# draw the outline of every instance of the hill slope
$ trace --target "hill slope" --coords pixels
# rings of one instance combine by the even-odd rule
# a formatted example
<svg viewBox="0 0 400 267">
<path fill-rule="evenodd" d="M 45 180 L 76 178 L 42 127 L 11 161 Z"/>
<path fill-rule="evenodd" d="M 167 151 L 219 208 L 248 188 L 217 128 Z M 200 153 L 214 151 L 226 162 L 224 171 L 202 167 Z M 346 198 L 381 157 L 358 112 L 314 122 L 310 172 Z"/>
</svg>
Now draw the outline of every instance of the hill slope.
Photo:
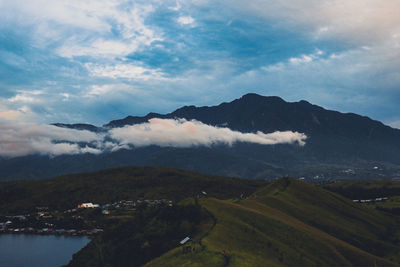
<svg viewBox="0 0 400 267">
<path fill-rule="evenodd" d="M 261 189 L 245 200 L 220 200 L 212 198 L 204 199 L 199 203 L 215 216 L 216 225 L 201 242 L 204 246 L 202 250 L 189 255 L 181 253 L 180 249 L 173 250 L 150 262 L 145 266 L 203 266 L 201 262 L 207 258 L 208 266 L 386 266 L 398 266 L 400 261 L 398 235 L 395 239 L 396 223 L 394 219 L 377 211 L 366 208 L 353 203 L 349 200 L 315 186 L 291 179 L 282 179 Z M 220 254 L 223 250 L 227 252 L 227 258 Z"/>
</svg>

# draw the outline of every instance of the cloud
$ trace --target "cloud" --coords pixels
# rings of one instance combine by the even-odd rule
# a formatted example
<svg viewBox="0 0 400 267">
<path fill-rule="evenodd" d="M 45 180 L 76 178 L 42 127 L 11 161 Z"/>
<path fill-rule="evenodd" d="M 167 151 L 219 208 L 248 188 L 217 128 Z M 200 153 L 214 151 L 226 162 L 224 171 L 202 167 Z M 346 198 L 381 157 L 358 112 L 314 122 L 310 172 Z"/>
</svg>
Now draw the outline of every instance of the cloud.
<svg viewBox="0 0 400 267">
<path fill-rule="evenodd" d="M 394 128 L 400 129 L 400 120 L 394 120 L 396 121 L 392 121 L 388 123 L 388 125 Z"/>
<path fill-rule="evenodd" d="M 208 146 L 216 144 L 232 145 L 237 142 L 245 142 L 263 145 L 286 144 L 297 144 L 303 146 L 307 137 L 303 134 L 289 131 L 266 134 L 261 132 L 253 133 L 243 133 L 225 128 L 214 127 L 194 120 L 189 121 L 182 119 L 152 119 L 146 123 L 110 129 L 104 133 L 96 133 L 84 130 L 78 130 L 59 127 L 51 125 L 39 125 L 16 123 L 5 121 L 0 121 L 0 157 L 15 157 L 36 154 L 53 156 L 81 154 L 85 153 L 96 154 L 116 151 L 122 149 L 131 149 L 137 147 L 154 145 L 162 147 L 177 147 Z"/>
<path fill-rule="evenodd" d="M 391 39 L 400 32 L 400 16 L 397 14 L 400 7 L 399 1 L 395 0 L 388 0 L 383 2 L 378 0 L 355 0 L 351 1 L 333 0 L 285 0 L 281 1 L 265 0 L 254 0 L 244 1 L 237 0 L 230 1 L 228 6 L 227 1 L 221 4 L 234 10 L 235 13 L 239 13 L 261 17 L 280 24 L 307 32 L 316 38 L 334 38 L 360 44 L 365 43 L 375 43 L 385 41 Z M 200 5 L 209 5 L 215 1 L 197 3 Z"/>
<path fill-rule="evenodd" d="M 0 128 L 0 156 L 7 157 L 15 157 L 33 154 L 50 155 L 54 156 L 66 154 L 71 154 L 92 153 L 96 154 L 101 153 L 101 150 L 97 148 L 86 146 L 81 147 L 78 143 L 85 142 L 83 143 L 100 142 L 103 137 L 97 134 L 87 131 L 82 131 L 62 128 L 50 125 L 38 125 L 14 123 L 7 121 L 1 121 Z"/>
<path fill-rule="evenodd" d="M 89 88 L 84 96 L 86 98 L 91 99 L 95 99 L 97 100 L 102 98 L 106 98 L 109 100 L 114 99 L 112 98 L 117 98 L 118 102 L 119 98 L 126 97 L 129 95 L 131 97 L 136 96 L 134 97 L 139 97 L 146 93 L 134 86 L 122 83 L 118 83 L 116 84 L 93 85 Z"/>
<path fill-rule="evenodd" d="M 22 90 L 16 92 L 18 93 L 14 96 L 8 99 L 8 101 L 12 103 L 17 102 L 24 104 L 31 103 L 39 103 L 41 102 L 39 98 L 36 97 L 39 96 L 43 93 L 42 92 L 38 90 L 26 91 L 20 91 Z"/>
<path fill-rule="evenodd" d="M 3 120 L 9 123 L 13 121 L 25 122 L 30 121 L 36 121 L 40 120 L 38 114 L 35 114 L 27 104 L 30 104 L 37 101 L 32 101 L 31 97 L 32 96 L 28 97 L 29 102 L 22 101 L 25 97 L 19 98 L 21 97 L 14 98 L 15 101 L 11 101 L 8 99 L 4 99 L 0 97 L 0 124 Z"/>
<path fill-rule="evenodd" d="M 302 55 L 301 57 L 291 58 L 289 60 L 290 63 L 295 64 L 308 63 L 313 61 L 313 57 L 306 55 Z"/>
<path fill-rule="evenodd" d="M 114 57 L 128 54 L 149 45 L 153 42 L 162 40 L 161 36 L 145 24 L 145 18 L 155 10 L 151 4 L 144 4 L 137 1 L 132 5 L 120 0 L 108 0 L 98 1 L 94 0 L 82 1 L 77 0 L 61 1 L 30 0 L 30 1 L 19 0 L 11 2 L 2 0 L 0 15 L 5 20 L 23 27 L 30 27 L 35 34 L 33 38 L 35 47 L 53 47 L 59 56 L 70 58 L 83 56 L 88 57 Z M 115 36 L 114 32 L 118 32 L 118 36 Z"/>
<path fill-rule="evenodd" d="M 181 9 L 181 5 L 180 5 L 179 1 L 176 1 L 176 5 L 175 6 L 171 6 L 167 8 L 174 11 L 179 11 Z"/>
<path fill-rule="evenodd" d="M 109 64 L 107 65 L 103 65 L 91 63 L 84 64 L 92 76 L 109 78 L 116 79 L 120 78 L 138 80 L 161 79 L 164 74 L 157 69 L 151 69 L 136 65 L 132 64 L 117 64 L 113 65 Z"/>
<path fill-rule="evenodd" d="M 179 23 L 183 25 L 187 25 L 192 24 L 195 22 L 194 18 L 193 18 L 190 16 L 182 16 L 178 18 L 177 21 Z"/>
<path fill-rule="evenodd" d="M 26 120 L 26 112 L 24 111 L 24 107 L 23 107 L 18 110 L 4 110 L 0 111 L 0 118 L 6 120 L 12 120 L 16 121 L 21 120 Z"/>
<path fill-rule="evenodd" d="M 242 133 L 237 131 L 233 131 L 228 128 L 221 128 L 207 125 L 195 120 L 188 121 L 183 119 L 159 119 L 155 118 L 148 121 L 150 122 L 141 124 L 112 129 L 110 132 L 110 136 L 121 144 L 128 144 L 138 147 L 151 145 L 180 147 L 201 146 L 210 146 L 214 144 L 221 144 L 232 145 L 237 142 L 246 142 L 264 145 L 270 145 L 286 143 L 289 144 L 297 143 L 304 146 L 306 137 L 304 134 L 289 131 L 283 132 L 277 132 L 266 134 L 261 132 L 253 133 Z"/>
</svg>

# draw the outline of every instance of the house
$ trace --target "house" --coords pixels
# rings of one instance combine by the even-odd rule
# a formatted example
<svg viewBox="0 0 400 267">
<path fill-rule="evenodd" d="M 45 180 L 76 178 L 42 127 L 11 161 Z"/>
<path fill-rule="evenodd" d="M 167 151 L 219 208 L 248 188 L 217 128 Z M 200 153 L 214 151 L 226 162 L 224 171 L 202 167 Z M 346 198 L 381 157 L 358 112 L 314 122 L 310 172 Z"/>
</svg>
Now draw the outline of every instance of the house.
<svg viewBox="0 0 400 267">
<path fill-rule="evenodd" d="M 78 205 L 78 208 L 95 208 L 100 207 L 99 204 L 87 203 L 82 203 Z"/>
<path fill-rule="evenodd" d="M 195 242 L 189 237 L 187 237 L 180 241 L 180 245 L 182 245 L 182 252 L 183 254 L 190 253 L 195 251 L 195 245 L 194 247 Z"/>
<path fill-rule="evenodd" d="M 179 242 L 181 243 L 179 244 L 183 245 L 189 241 L 190 239 L 190 237 L 187 237 L 185 238 Z"/>
</svg>

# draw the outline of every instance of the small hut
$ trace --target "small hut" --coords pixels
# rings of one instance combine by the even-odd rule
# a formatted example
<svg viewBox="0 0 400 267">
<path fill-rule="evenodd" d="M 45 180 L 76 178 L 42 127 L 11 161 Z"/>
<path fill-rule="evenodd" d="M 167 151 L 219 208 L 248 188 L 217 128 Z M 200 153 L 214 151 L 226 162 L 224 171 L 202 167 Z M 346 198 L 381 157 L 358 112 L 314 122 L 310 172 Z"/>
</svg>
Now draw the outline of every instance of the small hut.
<svg viewBox="0 0 400 267">
<path fill-rule="evenodd" d="M 180 241 L 180 245 L 182 245 L 182 253 L 184 254 L 189 253 L 194 251 L 195 249 L 193 245 L 193 240 L 189 237 L 188 237 L 184 238 L 184 239 Z"/>
</svg>

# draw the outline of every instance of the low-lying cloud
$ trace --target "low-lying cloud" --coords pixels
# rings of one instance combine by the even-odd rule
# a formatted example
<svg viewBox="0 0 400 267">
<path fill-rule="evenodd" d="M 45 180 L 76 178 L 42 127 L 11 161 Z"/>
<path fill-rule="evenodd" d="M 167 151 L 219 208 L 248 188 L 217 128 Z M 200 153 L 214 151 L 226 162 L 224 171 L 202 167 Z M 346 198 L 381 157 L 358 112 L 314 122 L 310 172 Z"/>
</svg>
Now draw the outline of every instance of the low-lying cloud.
<svg viewBox="0 0 400 267">
<path fill-rule="evenodd" d="M 81 145 L 78 143 L 97 143 L 96 147 L 103 142 L 103 137 L 95 133 L 84 130 L 77 130 L 57 127 L 52 125 L 38 125 L 17 123 L 3 122 L 0 123 L 0 156 L 13 157 L 36 154 L 56 156 L 64 154 L 71 154 L 92 153 L 97 154 L 102 152 L 100 149 L 86 145 Z"/>
<path fill-rule="evenodd" d="M 180 147 L 201 146 L 210 146 L 214 144 L 222 144 L 231 145 L 237 142 L 242 142 L 255 143 L 265 145 L 271 145 L 284 143 L 289 144 L 297 143 L 304 146 L 306 137 L 304 134 L 289 131 L 281 132 L 277 132 L 266 134 L 259 131 L 256 133 L 242 133 L 238 131 L 234 131 L 228 128 L 222 128 L 211 126 L 195 120 L 188 121 L 184 119 L 162 119 L 154 118 L 145 123 L 122 127 L 123 128 L 116 128 L 110 131 L 111 137 L 122 144 L 127 144 L 135 146 L 146 146 L 151 145 Z"/>
<path fill-rule="evenodd" d="M 0 157 L 14 157 L 35 154 L 54 156 L 81 154 L 86 153 L 97 154 L 116 151 L 120 149 L 131 149 L 138 147 L 154 145 L 162 147 L 176 147 L 211 146 L 217 144 L 232 145 L 238 142 L 256 143 L 261 145 L 292 144 L 305 145 L 306 134 L 290 131 L 267 133 L 259 132 L 253 133 L 244 133 L 226 128 L 211 126 L 195 120 L 175 119 L 162 119 L 154 118 L 145 123 L 109 129 L 101 133 L 96 133 L 85 130 L 78 130 L 58 127 L 51 125 L 40 125 L 14 124 L 7 122 L 0 123 Z"/>
</svg>

